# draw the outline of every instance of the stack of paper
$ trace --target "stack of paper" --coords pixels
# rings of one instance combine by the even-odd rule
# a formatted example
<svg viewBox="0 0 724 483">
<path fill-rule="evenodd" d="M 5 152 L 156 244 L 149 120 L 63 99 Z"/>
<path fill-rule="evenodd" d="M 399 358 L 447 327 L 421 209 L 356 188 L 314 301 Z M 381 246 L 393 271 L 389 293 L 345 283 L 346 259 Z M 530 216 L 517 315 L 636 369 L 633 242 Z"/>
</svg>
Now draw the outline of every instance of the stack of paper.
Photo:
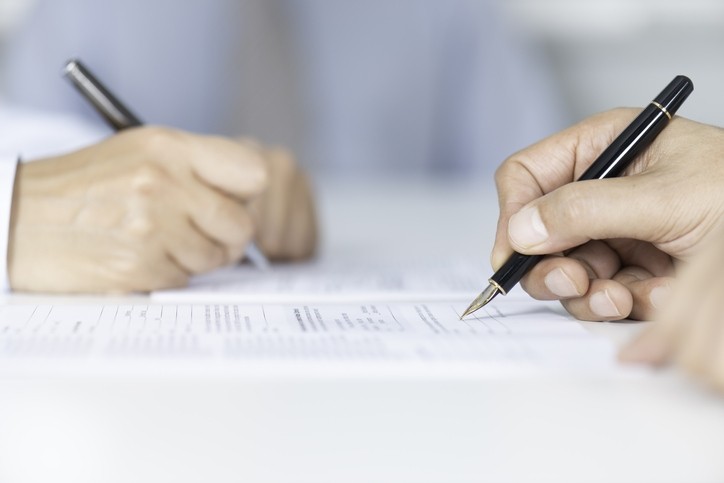
<svg viewBox="0 0 724 483">
<path fill-rule="evenodd" d="M 448 303 L 239 305 L 7 305 L 0 309 L 0 356 L 17 360 L 57 358 L 74 360 L 87 358 L 116 360 L 133 359 L 193 360 L 200 363 L 214 361 L 373 361 L 490 363 L 512 365 L 588 368 L 608 366 L 612 360 L 610 345 L 591 335 L 578 324 L 543 303 L 500 300 L 466 320 L 459 320 L 461 305 Z"/>
</svg>

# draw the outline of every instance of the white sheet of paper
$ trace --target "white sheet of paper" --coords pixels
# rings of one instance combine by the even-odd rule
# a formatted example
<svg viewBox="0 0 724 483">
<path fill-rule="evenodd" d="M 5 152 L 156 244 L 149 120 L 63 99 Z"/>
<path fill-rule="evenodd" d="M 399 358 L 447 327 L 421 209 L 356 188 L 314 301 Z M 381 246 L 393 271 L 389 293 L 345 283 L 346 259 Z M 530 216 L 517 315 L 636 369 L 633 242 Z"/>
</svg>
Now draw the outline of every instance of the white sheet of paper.
<svg viewBox="0 0 724 483">
<path fill-rule="evenodd" d="M 152 299 L 159 301 L 187 301 L 258 303 L 322 302 L 437 301 L 472 299 L 483 287 L 485 276 L 481 264 L 458 260 L 450 262 L 403 262 L 397 261 L 379 262 L 315 262 L 285 265 L 274 265 L 270 271 L 260 271 L 248 265 L 241 265 L 222 269 L 193 278 L 187 288 L 153 292 Z"/>
<path fill-rule="evenodd" d="M 613 347 L 609 342 L 589 333 L 576 322 L 547 304 L 533 301 L 500 300 L 494 302 L 472 317 L 461 321 L 458 316 L 464 304 L 446 303 L 241 305 L 237 304 L 215 305 L 8 305 L 0 307 L 0 358 L 20 361 L 29 359 L 118 361 L 145 360 L 215 362 L 230 366 L 261 362 L 330 362 L 382 362 L 387 365 L 408 362 L 427 364 L 442 362 L 537 368 L 603 369 L 613 365 Z"/>
</svg>

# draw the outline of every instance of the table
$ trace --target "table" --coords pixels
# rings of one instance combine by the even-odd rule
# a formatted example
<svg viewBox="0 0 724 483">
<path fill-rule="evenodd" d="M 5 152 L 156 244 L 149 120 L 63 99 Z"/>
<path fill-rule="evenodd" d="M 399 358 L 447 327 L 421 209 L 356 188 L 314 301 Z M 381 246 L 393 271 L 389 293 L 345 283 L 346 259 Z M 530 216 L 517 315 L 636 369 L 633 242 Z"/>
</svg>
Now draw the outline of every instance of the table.
<svg viewBox="0 0 724 483">
<path fill-rule="evenodd" d="M 724 445 L 724 400 L 668 370 L 645 377 L 553 376 L 406 375 L 397 373 L 341 377 L 306 374 L 152 374 L 132 376 L 100 373 L 20 375 L 5 367 L 0 378 L 0 482 L 48 481 L 257 482 L 591 482 L 711 482 L 724 480 L 721 450 Z M 491 185 L 427 180 L 334 179 L 319 180 L 321 217 L 324 224 L 323 257 L 372 257 L 469 255 L 479 257 L 483 282 L 496 215 L 494 191 Z M 586 328 L 620 343 L 641 325 L 632 323 L 583 323 Z M 6 295 L 5 303 L 98 301 L 92 297 L 64 298 Z M 123 303 L 145 303 L 145 296 L 116 298 Z"/>
</svg>

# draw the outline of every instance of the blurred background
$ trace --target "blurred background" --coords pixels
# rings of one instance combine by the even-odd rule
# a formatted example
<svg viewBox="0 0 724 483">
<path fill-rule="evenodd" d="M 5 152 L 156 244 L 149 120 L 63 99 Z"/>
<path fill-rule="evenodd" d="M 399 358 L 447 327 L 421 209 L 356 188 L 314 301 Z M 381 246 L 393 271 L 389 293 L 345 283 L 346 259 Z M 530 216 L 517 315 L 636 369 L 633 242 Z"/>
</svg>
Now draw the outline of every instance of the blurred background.
<svg viewBox="0 0 724 483">
<path fill-rule="evenodd" d="M 438 176 L 488 175 L 509 154 L 590 114 L 616 106 L 643 106 L 677 73 L 692 77 L 697 90 L 680 114 L 700 121 L 724 125 L 724 65 L 720 51 L 724 43 L 724 3 L 719 0 L 369 0 L 101 0 L 0 0 L 0 112 L 5 112 L 5 135 L 16 113 L 41 112 L 77 115 L 100 133 L 108 133 L 100 119 L 59 75 L 65 60 L 78 56 L 145 121 L 201 132 L 254 137 L 266 143 L 290 147 L 309 171 L 354 174 L 369 172 L 431 174 Z M 13 139 L 4 139 L 3 146 L 12 146 Z"/>
</svg>

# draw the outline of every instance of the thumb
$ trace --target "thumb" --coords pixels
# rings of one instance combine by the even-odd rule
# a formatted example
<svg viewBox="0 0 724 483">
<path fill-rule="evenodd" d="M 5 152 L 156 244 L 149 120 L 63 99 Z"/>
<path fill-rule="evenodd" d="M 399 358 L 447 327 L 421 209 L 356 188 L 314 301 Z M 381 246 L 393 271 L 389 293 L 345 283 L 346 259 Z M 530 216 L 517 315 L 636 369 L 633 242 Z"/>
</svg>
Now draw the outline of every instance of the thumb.
<svg viewBox="0 0 724 483">
<path fill-rule="evenodd" d="M 566 250 L 596 239 L 629 238 L 656 243 L 656 238 L 665 219 L 661 219 L 663 203 L 659 196 L 654 199 L 655 191 L 642 189 L 645 183 L 641 183 L 641 176 L 577 182 L 563 186 L 528 204 L 510 218 L 508 226 L 508 239 L 513 249 L 523 254 L 547 254 Z"/>
</svg>

